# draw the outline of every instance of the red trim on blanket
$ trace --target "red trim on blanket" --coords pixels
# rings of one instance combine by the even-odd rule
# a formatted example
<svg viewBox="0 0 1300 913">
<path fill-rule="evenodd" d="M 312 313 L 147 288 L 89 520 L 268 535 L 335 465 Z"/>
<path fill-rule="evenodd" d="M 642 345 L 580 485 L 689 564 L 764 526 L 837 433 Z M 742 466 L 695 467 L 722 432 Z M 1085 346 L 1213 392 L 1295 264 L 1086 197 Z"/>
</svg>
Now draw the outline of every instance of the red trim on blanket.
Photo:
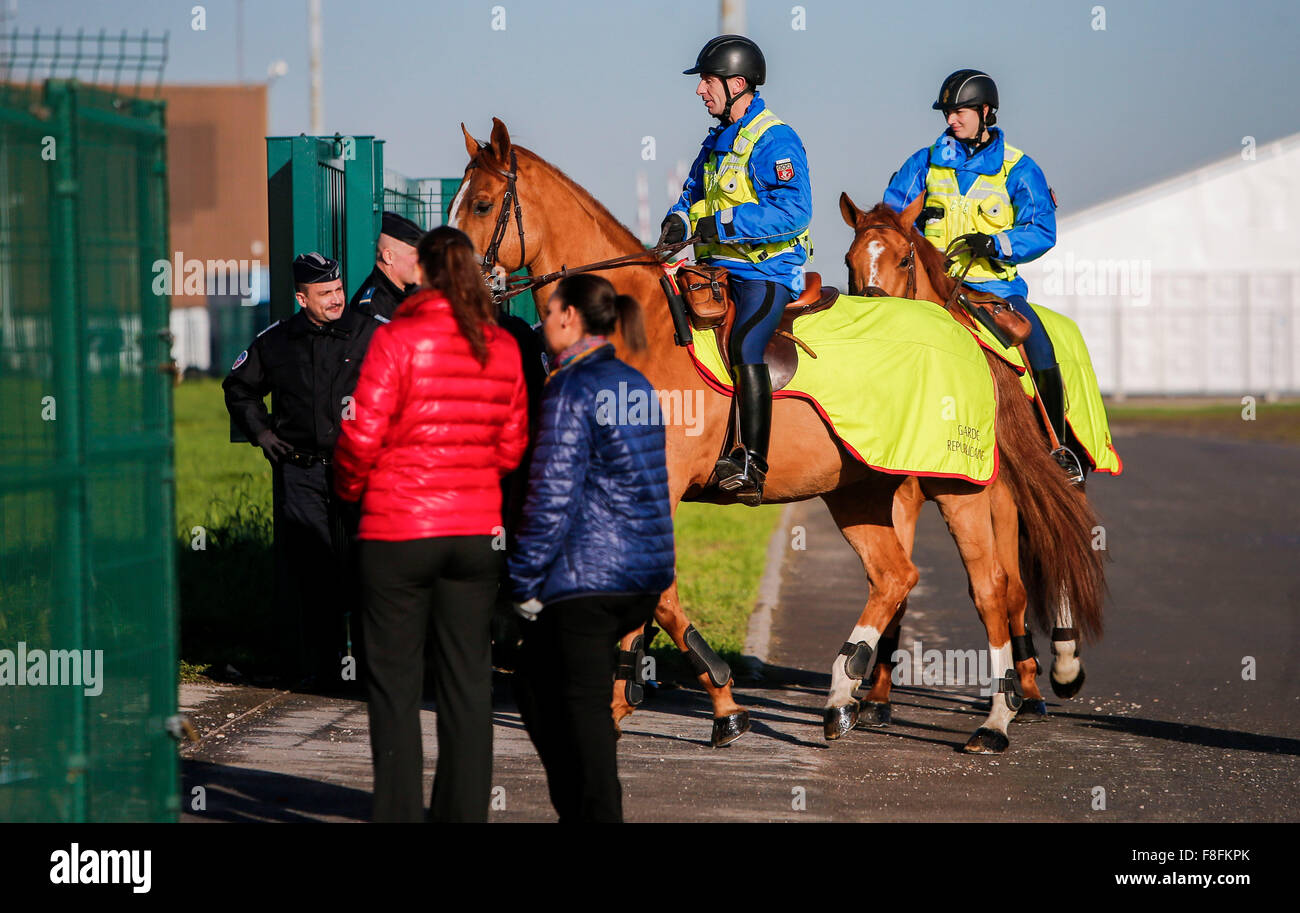
<svg viewBox="0 0 1300 913">
<path fill-rule="evenodd" d="M 969 482 L 982 487 L 990 484 L 997 479 L 999 468 L 999 448 L 994 446 L 994 467 L 989 480 L 980 481 L 959 473 L 919 472 L 890 469 L 869 463 L 836 431 L 833 423 L 816 400 L 811 395 L 797 391 L 780 390 L 773 392 L 773 399 L 782 398 L 798 398 L 810 404 L 816 411 L 833 435 L 855 459 L 872 469 L 887 474 L 933 478 L 953 478 Z M 686 346 L 693 363 L 701 377 L 711 388 L 723 395 L 730 396 L 733 388 L 720 382 L 702 363 L 696 355 L 693 342 Z"/>
</svg>

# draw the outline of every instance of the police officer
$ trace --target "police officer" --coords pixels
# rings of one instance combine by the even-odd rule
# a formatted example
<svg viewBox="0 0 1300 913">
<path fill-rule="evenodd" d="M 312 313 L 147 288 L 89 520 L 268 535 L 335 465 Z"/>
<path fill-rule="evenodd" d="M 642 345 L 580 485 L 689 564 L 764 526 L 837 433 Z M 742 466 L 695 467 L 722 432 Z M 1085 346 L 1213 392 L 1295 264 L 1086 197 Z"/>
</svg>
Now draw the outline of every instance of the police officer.
<svg viewBox="0 0 1300 913">
<path fill-rule="evenodd" d="M 718 486 L 734 493 L 743 504 L 759 505 L 766 473 L 772 401 L 770 376 L 763 359 L 764 348 L 779 325 L 785 306 L 804 289 L 804 266 L 810 254 L 811 191 L 805 150 L 796 132 L 768 109 L 756 89 L 765 82 L 766 64 L 757 44 L 739 35 L 722 35 L 707 42 L 686 74 L 699 76 L 696 93 L 719 123 L 706 136 L 678 200 L 664 219 L 659 243 L 671 243 L 696 235 L 695 260 L 729 269 L 729 292 L 738 309 L 728 348 L 739 415 L 740 446 L 716 463 Z"/>
<path fill-rule="evenodd" d="M 1016 264 L 1032 261 L 1054 247 L 1056 236 L 1055 198 L 1040 167 L 1026 154 L 1005 142 L 1002 130 L 997 127 L 998 90 L 992 78 L 980 70 L 960 69 L 946 77 L 931 108 L 942 111 L 949 126 L 935 143 L 914 153 L 891 178 L 883 200 L 899 213 L 920 194 L 925 193 L 922 233 L 942 251 L 960 236 L 968 236 L 970 246 L 957 252 L 952 268 L 955 275 L 970 265 L 964 284 L 998 295 L 1029 320 L 1033 330 L 1024 344 L 1037 389 L 1061 446 L 1051 453 L 1072 481 L 1082 482 L 1084 475 L 1077 456 L 1066 446 L 1065 401 L 1060 369 L 1052 344 L 1034 310 L 1026 301 L 1027 284 L 1017 273 Z"/>
<path fill-rule="evenodd" d="M 292 317 L 272 323 L 238 356 L 223 384 L 226 406 L 236 426 L 255 444 L 272 464 L 278 514 L 276 524 L 287 566 L 281 568 L 297 584 L 309 672 L 322 683 L 339 683 L 343 669 L 338 650 L 344 642 L 344 616 L 356 603 L 357 587 L 350 546 L 358 518 L 355 508 L 332 495 L 330 461 L 341 423 L 354 415 L 351 396 L 358 380 L 361 362 L 374 331 L 388 319 L 346 308 L 338 261 L 313 252 L 299 256 L 293 265 L 298 310 Z M 350 624 L 355 653 L 359 654 L 360 623 Z M 274 413 L 269 415 L 263 397 L 272 394 Z M 365 667 L 357 654 L 356 670 Z"/>
<path fill-rule="evenodd" d="M 349 302 L 349 306 L 364 313 L 390 319 L 403 299 L 415 289 L 418 281 L 416 246 L 423 232 L 416 223 L 394 212 L 387 211 L 382 214 L 381 232 L 376 243 L 376 259 L 374 268 Z"/>
</svg>

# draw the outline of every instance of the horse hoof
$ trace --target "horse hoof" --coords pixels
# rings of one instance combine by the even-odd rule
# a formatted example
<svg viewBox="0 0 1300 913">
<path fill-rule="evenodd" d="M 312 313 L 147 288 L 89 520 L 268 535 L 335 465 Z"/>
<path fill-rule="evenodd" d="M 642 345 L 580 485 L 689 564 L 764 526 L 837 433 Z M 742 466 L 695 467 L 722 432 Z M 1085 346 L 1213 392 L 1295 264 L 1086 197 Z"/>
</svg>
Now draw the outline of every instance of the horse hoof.
<svg viewBox="0 0 1300 913">
<path fill-rule="evenodd" d="M 892 720 L 892 706 L 890 702 L 865 701 L 855 728 L 862 730 L 887 727 Z"/>
<path fill-rule="evenodd" d="M 979 754 L 996 754 L 1004 752 L 1009 746 L 1009 738 L 1002 732 L 984 727 L 979 727 L 961 750 L 966 753 Z"/>
<path fill-rule="evenodd" d="M 725 746 L 733 742 L 750 730 L 751 726 L 748 711 L 741 710 L 714 720 L 711 741 L 712 747 L 716 748 Z"/>
<path fill-rule="evenodd" d="M 1055 695 L 1063 699 L 1070 699 L 1077 695 L 1081 690 L 1086 678 L 1085 669 L 1080 659 L 1078 675 L 1070 682 L 1058 682 L 1054 675 L 1050 676 L 1052 689 Z"/>
<path fill-rule="evenodd" d="M 860 705 L 856 700 L 851 703 L 840 707 L 827 709 L 824 715 L 824 735 L 826 740 L 831 741 L 838 739 L 852 730 L 858 721 Z"/>
<path fill-rule="evenodd" d="M 1046 705 L 1044 700 L 1025 699 L 1015 718 L 1019 721 L 1024 722 L 1029 722 L 1042 721 L 1048 719 L 1048 714 Z"/>
</svg>

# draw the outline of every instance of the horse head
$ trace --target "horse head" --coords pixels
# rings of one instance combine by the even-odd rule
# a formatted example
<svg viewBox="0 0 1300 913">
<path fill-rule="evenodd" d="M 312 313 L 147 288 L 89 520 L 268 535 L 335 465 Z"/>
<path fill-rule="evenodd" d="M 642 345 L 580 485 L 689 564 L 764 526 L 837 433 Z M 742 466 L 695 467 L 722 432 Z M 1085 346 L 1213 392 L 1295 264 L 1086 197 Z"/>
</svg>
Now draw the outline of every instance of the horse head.
<svg viewBox="0 0 1300 913">
<path fill-rule="evenodd" d="M 528 267 L 541 247 L 540 208 L 536 201 L 524 198 L 524 189 L 528 183 L 521 173 L 531 168 L 532 162 L 523 149 L 512 145 L 506 125 L 494 116 L 490 140 L 485 142 L 474 139 L 462 122 L 461 126 L 470 161 L 450 209 L 448 224 L 466 233 L 476 247 L 485 257 L 485 268 L 503 274 Z"/>
<path fill-rule="evenodd" d="M 841 214 L 847 224 L 854 229 L 855 235 L 845 259 L 849 274 L 849 290 L 852 295 L 886 295 L 892 297 L 930 297 L 918 294 L 922 286 L 925 253 L 933 249 L 913 227 L 924 201 L 924 194 L 920 195 L 900 214 L 894 212 L 887 204 L 881 203 L 867 211 L 860 210 L 846 193 L 842 193 L 840 199 Z"/>
</svg>

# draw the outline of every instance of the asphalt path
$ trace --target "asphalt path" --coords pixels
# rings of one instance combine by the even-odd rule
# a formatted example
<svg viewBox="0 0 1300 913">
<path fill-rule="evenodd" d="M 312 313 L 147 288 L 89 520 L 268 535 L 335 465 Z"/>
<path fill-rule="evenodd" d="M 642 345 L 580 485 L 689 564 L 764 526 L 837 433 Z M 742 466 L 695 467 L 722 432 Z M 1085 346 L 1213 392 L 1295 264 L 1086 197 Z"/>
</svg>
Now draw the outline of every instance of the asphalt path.
<svg viewBox="0 0 1300 913">
<path fill-rule="evenodd" d="M 860 565 L 819 500 L 792 506 L 787 525 L 803 527 L 804 549 L 780 548 L 777 597 L 760 678 L 743 681 L 736 696 L 753 714 L 753 731 L 723 750 L 709 747 L 710 711 L 705 693 L 691 687 L 659 689 L 625 724 L 619 750 L 627 819 L 640 821 L 1296 821 L 1300 814 L 1300 447 L 1121 432 L 1115 439 L 1126 464 L 1123 476 L 1090 480 L 1089 493 L 1106 529 L 1109 591 L 1104 642 L 1084 650 L 1087 684 L 1072 701 L 1056 700 L 1043 677 L 1050 717 L 1038 723 L 1012 723 L 1009 751 L 997 756 L 968 756 L 957 751 L 981 720 L 979 685 L 896 686 L 893 725 L 824 742 L 821 723 L 830 663 L 865 602 L 867 587 Z M 360 700 L 221 686 L 184 686 L 181 705 L 195 717 L 205 738 L 184 751 L 186 821 L 366 820 L 370 781 L 367 711 Z M 922 580 L 910 599 L 902 648 L 967 650 L 986 645 L 957 556 L 936 509 L 926 507 L 914 549 Z M 501 677 L 496 712 L 493 821 L 553 820 L 541 769 Z M 433 706 L 425 707 L 426 778 L 432 777 L 436 738 Z"/>
</svg>

